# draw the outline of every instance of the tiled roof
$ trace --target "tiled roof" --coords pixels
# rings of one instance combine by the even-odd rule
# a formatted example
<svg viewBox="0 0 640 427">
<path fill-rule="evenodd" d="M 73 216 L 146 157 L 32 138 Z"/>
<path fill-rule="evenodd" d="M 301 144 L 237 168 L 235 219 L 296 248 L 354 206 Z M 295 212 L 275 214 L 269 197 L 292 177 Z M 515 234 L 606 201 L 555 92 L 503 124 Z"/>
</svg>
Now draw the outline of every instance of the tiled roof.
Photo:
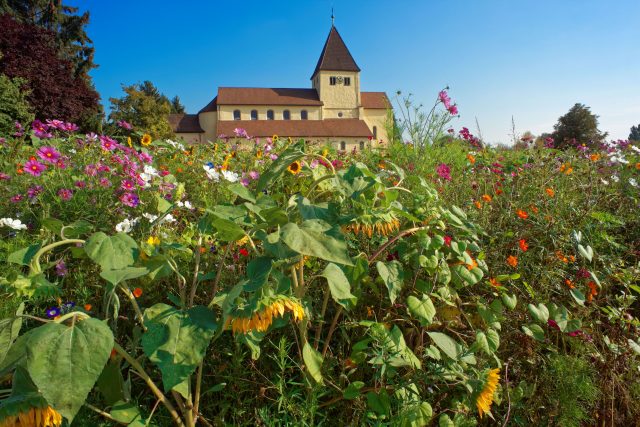
<svg viewBox="0 0 640 427">
<path fill-rule="evenodd" d="M 217 102 L 218 105 L 277 105 L 300 106 L 321 106 L 322 104 L 315 89 L 287 88 L 240 88 L 220 87 L 218 91 Z"/>
<path fill-rule="evenodd" d="M 326 119 L 324 120 L 251 120 L 229 121 L 219 121 L 217 125 L 217 133 L 220 135 L 233 136 L 236 128 L 244 129 L 251 137 L 269 137 L 275 135 L 283 137 L 366 137 L 373 136 L 365 122 L 358 119 Z"/>
<path fill-rule="evenodd" d="M 199 119 L 197 114 L 170 114 L 168 119 L 173 131 L 176 133 L 202 133 L 204 132 L 199 123 Z"/>
<path fill-rule="evenodd" d="M 385 92 L 361 92 L 361 103 L 363 108 L 370 109 L 386 109 L 391 108 L 391 104 Z"/>
<path fill-rule="evenodd" d="M 217 111 L 217 95 L 216 97 L 198 112 L 200 113 L 216 111 Z"/>
<path fill-rule="evenodd" d="M 312 80 L 319 70 L 338 71 L 348 71 L 359 72 L 360 68 L 358 67 L 341 37 L 336 28 L 332 26 L 315 69 L 312 75 Z"/>
</svg>

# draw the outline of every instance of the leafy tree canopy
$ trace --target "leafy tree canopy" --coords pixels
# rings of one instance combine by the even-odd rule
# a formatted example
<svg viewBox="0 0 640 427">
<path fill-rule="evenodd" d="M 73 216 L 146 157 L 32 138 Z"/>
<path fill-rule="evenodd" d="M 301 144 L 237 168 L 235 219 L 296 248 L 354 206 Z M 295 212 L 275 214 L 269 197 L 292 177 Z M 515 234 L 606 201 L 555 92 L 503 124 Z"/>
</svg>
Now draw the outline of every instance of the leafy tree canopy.
<svg viewBox="0 0 640 427">
<path fill-rule="evenodd" d="M 577 102 L 566 114 L 559 118 L 557 123 L 554 127 L 553 137 L 557 148 L 562 148 L 577 144 L 584 144 L 588 145 L 602 142 L 606 137 L 608 133 L 602 133 L 598 128 L 598 116 L 592 113 L 589 107 Z"/>
<path fill-rule="evenodd" d="M 628 139 L 632 141 L 640 141 L 640 124 L 636 125 L 638 126 L 632 126 L 630 130 L 630 133 Z"/>
<path fill-rule="evenodd" d="M 14 124 L 16 120 L 22 123 L 30 123 L 34 117 L 27 99 L 28 92 L 23 89 L 22 87 L 26 81 L 20 78 L 12 79 L 0 73 L 0 134 L 5 135 L 11 135 L 15 130 Z"/>
<path fill-rule="evenodd" d="M 9 14 L 19 21 L 37 26 L 54 32 L 57 50 L 62 58 L 71 61 L 74 66 L 74 75 L 81 76 L 86 80 L 91 81 L 88 72 L 97 66 L 93 63 L 94 49 L 91 40 L 86 33 L 85 29 L 89 22 L 89 11 L 77 16 L 78 8 L 66 5 L 60 0 L 0 0 L 0 14 Z"/>
<path fill-rule="evenodd" d="M 112 112 L 109 116 L 111 121 L 115 121 L 124 120 L 132 124 L 136 129 L 150 134 L 156 138 L 168 138 L 174 135 L 168 120 L 168 115 L 172 113 L 184 113 L 184 107 L 177 96 L 170 100 L 164 95 L 149 81 L 145 81 L 140 84 L 135 84 L 128 86 L 123 86 L 123 90 L 126 95 L 121 98 L 110 98 Z"/>
<path fill-rule="evenodd" d="M 57 54 L 55 33 L 34 25 L 17 21 L 9 15 L 0 15 L 0 54 L 0 72 L 11 78 L 20 77 L 26 80 L 24 87 L 29 93 L 27 99 L 37 119 L 57 119 L 81 123 L 100 114 L 99 95 L 86 80 L 74 73 L 74 66 L 72 62 L 62 58 Z"/>
</svg>

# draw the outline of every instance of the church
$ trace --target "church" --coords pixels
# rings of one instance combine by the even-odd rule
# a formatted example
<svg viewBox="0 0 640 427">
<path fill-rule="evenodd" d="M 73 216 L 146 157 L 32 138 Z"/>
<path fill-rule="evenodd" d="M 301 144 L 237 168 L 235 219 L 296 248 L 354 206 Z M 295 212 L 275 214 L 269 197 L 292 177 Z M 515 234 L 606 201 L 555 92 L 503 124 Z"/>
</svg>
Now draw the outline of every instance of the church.
<svg viewBox="0 0 640 427">
<path fill-rule="evenodd" d="M 303 138 L 311 143 L 329 144 L 341 151 L 363 150 L 372 144 L 376 146 L 387 142 L 386 127 L 392 117 L 391 105 L 385 92 L 362 92 L 360 86 L 360 70 L 336 28 L 333 24 L 311 77 L 311 88 L 263 88 L 219 87 L 217 95 L 196 114 L 170 114 L 169 121 L 177 137 L 191 143 L 201 143 L 227 137 L 235 137 L 234 129 L 244 129 L 249 136 L 262 138 L 275 136 L 296 139 Z"/>
</svg>

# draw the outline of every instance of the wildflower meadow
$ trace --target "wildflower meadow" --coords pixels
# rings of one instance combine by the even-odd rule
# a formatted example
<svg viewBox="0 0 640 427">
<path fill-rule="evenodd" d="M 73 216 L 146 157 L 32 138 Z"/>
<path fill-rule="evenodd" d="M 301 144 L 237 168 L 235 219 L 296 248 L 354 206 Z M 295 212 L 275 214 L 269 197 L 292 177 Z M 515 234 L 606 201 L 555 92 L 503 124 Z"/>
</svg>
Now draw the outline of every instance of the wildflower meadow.
<svg viewBox="0 0 640 427">
<path fill-rule="evenodd" d="M 433 145 L 418 147 L 401 141 L 371 142 L 366 150 L 349 153 L 291 138 L 253 138 L 240 128 L 233 136 L 198 145 L 153 138 L 121 120 L 110 134 L 80 133 L 76 124 L 53 120 L 16 123 L 14 133 L 1 136 L 0 273 L 0 426 L 338 425 L 461 426 L 488 425 L 632 425 L 640 419 L 639 258 L 640 244 L 639 203 L 640 148 L 626 140 L 558 149 L 550 137 L 542 144 L 510 149 L 487 147 L 467 129 L 446 130 L 446 115 L 459 113 L 444 90 L 438 97 L 442 136 Z"/>
</svg>

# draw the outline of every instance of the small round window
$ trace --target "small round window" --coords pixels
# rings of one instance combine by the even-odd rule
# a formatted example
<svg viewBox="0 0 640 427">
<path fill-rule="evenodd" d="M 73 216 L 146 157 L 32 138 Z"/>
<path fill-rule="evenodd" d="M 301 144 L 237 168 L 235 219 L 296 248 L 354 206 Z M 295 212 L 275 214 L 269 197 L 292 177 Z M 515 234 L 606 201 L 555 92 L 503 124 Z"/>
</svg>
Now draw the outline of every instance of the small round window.
<svg viewBox="0 0 640 427">
<path fill-rule="evenodd" d="M 341 117 L 339 118 L 343 117 L 343 113 L 341 112 L 340 112 L 338 113 L 338 117 Z"/>
</svg>

